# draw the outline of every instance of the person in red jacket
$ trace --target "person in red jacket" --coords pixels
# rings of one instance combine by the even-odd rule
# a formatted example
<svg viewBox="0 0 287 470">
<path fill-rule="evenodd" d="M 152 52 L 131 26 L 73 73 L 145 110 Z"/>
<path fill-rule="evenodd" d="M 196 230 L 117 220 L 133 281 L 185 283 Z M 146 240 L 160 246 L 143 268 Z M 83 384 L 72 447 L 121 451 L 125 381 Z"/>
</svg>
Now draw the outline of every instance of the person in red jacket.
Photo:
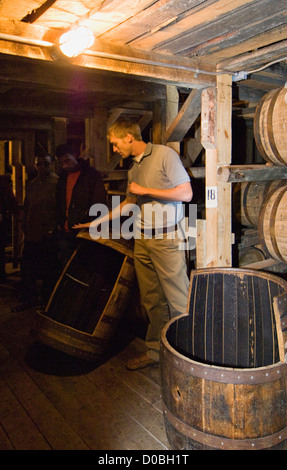
<svg viewBox="0 0 287 470">
<path fill-rule="evenodd" d="M 87 161 L 81 158 L 76 158 L 71 147 L 64 143 L 56 148 L 56 156 L 61 170 L 57 187 L 57 219 L 59 250 L 59 254 L 62 267 L 64 267 L 73 253 L 77 246 L 77 242 L 76 238 L 77 232 L 72 228 L 74 224 L 80 221 L 83 223 L 92 220 L 89 214 L 91 206 L 97 203 L 106 204 L 107 200 L 105 188 L 100 174 L 95 168 L 91 167 Z"/>
</svg>

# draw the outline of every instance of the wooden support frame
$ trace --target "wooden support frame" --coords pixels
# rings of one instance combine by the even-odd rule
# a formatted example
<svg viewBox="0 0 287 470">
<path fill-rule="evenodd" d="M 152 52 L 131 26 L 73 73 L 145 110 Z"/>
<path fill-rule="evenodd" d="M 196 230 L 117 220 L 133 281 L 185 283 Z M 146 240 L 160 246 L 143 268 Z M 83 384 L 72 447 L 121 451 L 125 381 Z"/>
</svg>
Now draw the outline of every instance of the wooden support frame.
<svg viewBox="0 0 287 470">
<path fill-rule="evenodd" d="M 197 268 L 206 267 L 228 267 L 232 266 L 232 250 L 231 213 L 232 209 L 231 198 L 231 184 L 227 182 L 218 180 L 217 166 L 231 165 L 231 120 L 232 106 L 231 75 L 223 74 L 217 77 L 217 84 L 216 88 L 209 88 L 202 91 L 201 126 L 201 140 L 206 153 L 205 185 L 206 187 L 206 225 L 201 224 L 201 227 L 205 227 L 206 233 L 204 237 L 199 231 L 198 237 L 206 242 L 205 255 L 205 259 L 201 258 L 197 262 Z"/>
<path fill-rule="evenodd" d="M 201 90 L 192 90 L 184 103 L 181 108 L 173 122 L 171 123 L 167 129 L 165 137 L 165 142 L 174 142 L 172 141 L 180 142 L 198 117 L 200 113 L 201 99 Z"/>
<path fill-rule="evenodd" d="M 107 169 L 107 165 L 108 143 L 106 135 L 107 129 L 107 110 L 104 108 L 95 108 L 93 118 L 85 118 L 85 139 L 86 153 L 91 156 L 92 165 L 100 171 Z"/>
</svg>

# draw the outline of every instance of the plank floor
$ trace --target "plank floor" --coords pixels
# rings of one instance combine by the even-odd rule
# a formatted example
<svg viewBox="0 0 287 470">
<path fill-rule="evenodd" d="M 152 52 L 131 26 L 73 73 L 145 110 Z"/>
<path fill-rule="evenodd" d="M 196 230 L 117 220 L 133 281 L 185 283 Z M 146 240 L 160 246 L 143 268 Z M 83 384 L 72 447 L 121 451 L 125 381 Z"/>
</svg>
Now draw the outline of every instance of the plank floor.
<svg viewBox="0 0 287 470">
<path fill-rule="evenodd" d="M 112 353 L 100 364 L 91 363 L 74 358 L 47 347 L 35 341 L 30 333 L 33 310 L 16 313 L 11 313 L 11 307 L 17 303 L 16 295 L 17 273 L 12 273 L 5 284 L 0 284 L 0 394 L 0 450 L 169 450 L 161 407 L 159 366 L 153 366 L 140 371 L 127 371 L 124 363 L 144 348 L 144 341 L 121 327 L 116 334 Z"/>
</svg>

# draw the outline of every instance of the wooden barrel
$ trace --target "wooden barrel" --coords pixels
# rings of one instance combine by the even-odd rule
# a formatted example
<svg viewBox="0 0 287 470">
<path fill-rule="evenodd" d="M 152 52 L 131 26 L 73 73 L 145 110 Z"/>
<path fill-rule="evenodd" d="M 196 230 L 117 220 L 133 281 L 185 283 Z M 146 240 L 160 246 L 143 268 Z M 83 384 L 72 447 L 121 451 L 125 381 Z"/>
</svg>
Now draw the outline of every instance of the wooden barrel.
<svg viewBox="0 0 287 470">
<path fill-rule="evenodd" d="M 287 182 L 284 186 L 279 188 L 269 195 L 262 206 L 260 213 L 258 225 L 258 233 L 262 247 L 267 256 L 275 259 L 279 261 L 287 263 Z"/>
<path fill-rule="evenodd" d="M 79 235 L 79 246 L 70 259 L 59 280 L 44 312 L 37 311 L 32 327 L 32 333 L 37 340 L 56 349 L 71 355 L 90 360 L 96 360 L 102 356 L 109 347 L 112 336 L 121 318 L 131 294 L 135 279 L 135 274 L 133 262 L 133 248 L 130 243 L 124 240 L 116 240 L 104 239 L 92 240 L 86 231 Z"/>
<path fill-rule="evenodd" d="M 199 269 L 191 273 L 190 287 L 187 314 L 173 319 L 164 327 L 161 338 L 161 379 L 163 410 L 167 435 L 171 448 L 175 450 L 187 450 L 230 449 L 234 450 L 287 448 L 286 406 L 287 396 L 287 366 L 285 362 L 281 321 L 277 311 L 272 302 L 287 291 L 287 282 L 275 275 L 249 270 L 227 268 Z"/>
<path fill-rule="evenodd" d="M 279 165 L 287 165 L 287 88 L 283 86 L 283 88 L 272 90 L 262 97 L 256 108 L 254 119 L 254 136 L 257 147 L 261 155 L 266 161 Z"/>
<path fill-rule="evenodd" d="M 260 211 L 263 205 L 264 201 L 268 196 L 272 192 L 277 188 L 287 183 L 283 180 L 274 180 L 272 181 L 258 181 L 237 183 L 234 187 L 233 192 L 233 202 L 234 214 L 239 223 L 245 226 L 252 227 L 257 227 Z"/>
<path fill-rule="evenodd" d="M 256 246 L 249 246 L 251 247 L 246 247 L 239 255 L 239 265 L 240 267 L 254 263 L 261 262 L 259 261 L 263 261 L 267 258 L 266 257 L 262 249 Z"/>
</svg>

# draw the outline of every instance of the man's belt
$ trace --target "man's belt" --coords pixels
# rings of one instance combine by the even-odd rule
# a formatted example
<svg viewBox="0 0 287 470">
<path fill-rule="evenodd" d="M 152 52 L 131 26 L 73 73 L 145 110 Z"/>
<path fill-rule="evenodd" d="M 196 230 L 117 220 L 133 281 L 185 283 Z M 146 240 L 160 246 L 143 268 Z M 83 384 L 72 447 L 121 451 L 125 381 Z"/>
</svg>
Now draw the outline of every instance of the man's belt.
<svg viewBox="0 0 287 470">
<path fill-rule="evenodd" d="M 175 225 L 167 227 L 146 229 L 142 228 L 141 229 L 141 233 L 142 233 L 148 236 L 154 236 L 157 234 L 169 233 L 177 230 L 178 226 L 177 224 Z"/>
</svg>

